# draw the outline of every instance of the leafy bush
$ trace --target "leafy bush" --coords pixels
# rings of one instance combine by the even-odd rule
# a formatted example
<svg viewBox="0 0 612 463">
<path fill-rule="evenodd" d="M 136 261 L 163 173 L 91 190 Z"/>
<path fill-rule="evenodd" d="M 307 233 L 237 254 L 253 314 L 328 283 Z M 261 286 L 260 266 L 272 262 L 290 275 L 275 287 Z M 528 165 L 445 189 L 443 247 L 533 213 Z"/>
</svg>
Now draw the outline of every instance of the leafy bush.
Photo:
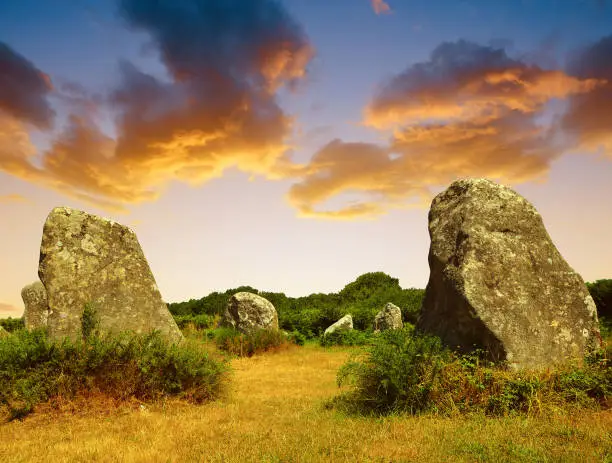
<svg viewBox="0 0 612 463">
<path fill-rule="evenodd" d="M 0 326 L 8 332 L 13 332 L 25 328 L 24 319 L 22 318 L 15 318 L 9 317 L 5 319 L 0 319 Z"/>
<path fill-rule="evenodd" d="M 0 340 L 0 407 L 4 407 L 9 413 L 9 419 L 20 418 L 31 412 L 36 404 L 57 396 L 72 397 L 84 391 L 97 392 L 119 399 L 136 398 L 142 400 L 154 400 L 171 395 L 198 403 L 216 398 L 221 394 L 227 365 L 212 359 L 198 346 L 185 343 L 178 345 L 170 344 L 157 332 L 142 336 L 126 334 L 100 337 L 94 336 L 72 342 L 68 340 L 58 343 L 51 342 L 42 330 L 29 331 L 21 330 L 12 336 Z"/>
<path fill-rule="evenodd" d="M 88 339 L 93 336 L 97 336 L 99 333 L 99 329 L 100 321 L 99 316 L 97 310 L 93 304 L 89 303 L 85 305 L 81 320 L 81 330 L 83 339 Z"/>
<path fill-rule="evenodd" d="M 242 357 L 250 357 L 256 354 L 279 349 L 287 346 L 291 343 L 289 339 L 282 331 L 274 329 L 264 329 L 254 330 L 246 334 L 241 333 L 235 329 L 229 328 L 220 328 L 215 331 L 215 340 L 218 348 L 232 354 Z"/>
<path fill-rule="evenodd" d="M 505 415 L 511 413 L 536 413 L 552 408 L 572 406 L 586 408 L 609 407 L 612 393 L 612 365 L 606 353 L 602 351 L 587 359 L 583 366 L 568 367 L 554 371 L 509 371 L 484 359 L 484 353 L 479 352 L 463 355 L 453 353 L 443 347 L 439 338 L 415 335 L 412 328 L 383 332 L 365 352 L 347 362 L 338 372 L 338 384 L 352 384 L 352 391 L 336 399 L 337 404 L 360 413 L 384 414 L 397 411 L 412 413 L 430 412 L 448 414 L 478 411 L 493 415 Z"/>
<path fill-rule="evenodd" d="M 612 279 L 601 279 L 591 283 L 585 283 L 595 303 L 599 317 L 608 317 L 612 318 Z"/>
<path fill-rule="evenodd" d="M 288 337 L 289 341 L 299 346 L 303 346 L 305 343 L 307 338 L 303 334 L 296 330 L 288 334 Z"/>
<path fill-rule="evenodd" d="M 209 315 L 205 314 L 188 314 L 186 315 L 174 315 L 173 317 L 179 328 L 182 330 L 189 328 L 197 330 L 204 330 L 212 327 L 214 323 L 214 316 Z"/>
<path fill-rule="evenodd" d="M 369 331 L 363 331 L 352 329 L 354 330 L 337 330 L 329 334 L 320 336 L 319 340 L 319 344 L 324 347 L 328 347 L 336 345 L 339 346 L 362 346 L 371 343 L 373 334 Z"/>
</svg>

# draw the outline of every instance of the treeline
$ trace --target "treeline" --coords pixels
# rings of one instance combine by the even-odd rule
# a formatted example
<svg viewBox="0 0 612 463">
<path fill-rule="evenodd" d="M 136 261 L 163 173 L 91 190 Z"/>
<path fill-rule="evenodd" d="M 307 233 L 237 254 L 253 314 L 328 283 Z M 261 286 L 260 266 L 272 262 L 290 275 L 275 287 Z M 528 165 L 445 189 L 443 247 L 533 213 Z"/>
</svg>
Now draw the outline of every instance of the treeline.
<svg viewBox="0 0 612 463">
<path fill-rule="evenodd" d="M 424 289 L 404 289 L 400 287 L 399 280 L 381 272 L 371 272 L 360 276 L 337 293 L 326 294 L 318 293 L 296 298 L 286 296 L 284 293 L 260 291 L 247 285 L 221 292 L 214 292 L 200 299 L 192 299 L 188 301 L 167 304 L 171 312 L 177 319 L 184 319 L 193 316 L 207 315 L 212 317 L 223 314 L 228 300 L 235 293 L 245 291 L 258 294 L 271 302 L 277 310 L 281 329 L 292 332 L 297 331 L 309 338 L 318 336 L 330 325 L 349 312 L 353 318 L 354 328 L 367 331 L 372 326 L 375 315 L 389 302 L 398 306 L 402 311 L 404 322 L 415 324 L 424 294 Z"/>
<path fill-rule="evenodd" d="M 371 328 L 375 315 L 388 302 L 392 302 L 402 310 L 404 322 L 415 324 L 425 290 L 416 288 L 404 289 L 400 287 L 399 280 L 381 272 L 371 272 L 360 276 L 337 293 L 318 293 L 296 298 L 286 296 L 284 293 L 260 291 L 250 286 L 242 286 L 222 292 L 214 292 L 202 298 L 181 302 L 168 304 L 169 309 L 181 327 L 188 323 L 204 328 L 217 316 L 221 316 L 231 295 L 243 291 L 255 293 L 269 300 L 278 310 L 280 327 L 288 332 L 297 331 L 310 338 L 318 336 L 329 326 L 347 313 L 352 314 L 355 328 L 362 330 Z M 599 318 L 608 325 L 612 320 L 612 279 L 603 279 L 593 282 L 586 282 L 587 287 L 596 304 Z M 23 327 L 23 318 L 0 319 L 0 326 L 11 332 Z"/>
</svg>

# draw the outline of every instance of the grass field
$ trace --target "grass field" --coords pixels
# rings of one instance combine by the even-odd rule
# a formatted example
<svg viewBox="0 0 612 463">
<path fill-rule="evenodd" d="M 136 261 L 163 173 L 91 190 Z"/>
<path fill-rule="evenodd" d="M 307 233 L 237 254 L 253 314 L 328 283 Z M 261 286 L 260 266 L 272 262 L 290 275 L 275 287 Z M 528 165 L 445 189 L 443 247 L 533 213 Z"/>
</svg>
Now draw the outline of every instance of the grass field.
<svg viewBox="0 0 612 463">
<path fill-rule="evenodd" d="M 70 462 L 79 461 L 178 462 L 187 461 L 252 462 L 368 461 L 377 462 L 520 461 L 543 462 L 612 462 L 612 411 L 530 417 L 488 418 L 480 415 L 454 418 L 393 416 L 385 418 L 370 418 L 347 416 L 325 406 L 327 400 L 337 394 L 336 373 L 352 351 L 347 348 L 324 349 L 312 343 L 300 348 L 294 347 L 274 353 L 232 360 L 233 373 L 227 396 L 218 402 L 199 406 L 174 401 L 144 407 L 137 403 L 117 405 L 99 397 L 83 398 L 77 402 L 46 405 L 24 420 L 0 424 L 0 462 Z"/>
</svg>

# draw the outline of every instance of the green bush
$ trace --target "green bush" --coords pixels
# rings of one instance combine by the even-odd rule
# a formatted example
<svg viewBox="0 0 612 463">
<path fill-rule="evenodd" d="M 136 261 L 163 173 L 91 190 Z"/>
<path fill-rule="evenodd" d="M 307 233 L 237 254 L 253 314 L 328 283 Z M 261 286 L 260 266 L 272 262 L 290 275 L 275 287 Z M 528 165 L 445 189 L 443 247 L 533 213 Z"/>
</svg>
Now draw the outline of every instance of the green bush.
<svg viewBox="0 0 612 463">
<path fill-rule="evenodd" d="M 8 332 L 13 332 L 25 328 L 24 319 L 22 318 L 15 318 L 9 317 L 5 319 L 0 319 L 0 326 Z"/>
<path fill-rule="evenodd" d="M 193 327 L 193 329 L 200 330 L 204 330 L 212 327 L 214 320 L 214 316 L 209 315 L 205 314 L 188 314 L 186 315 L 174 315 L 173 317 L 179 328 L 183 330 L 189 327 Z"/>
<path fill-rule="evenodd" d="M 322 347 L 339 346 L 361 346 L 369 344 L 372 342 L 373 335 L 371 331 L 363 331 L 352 329 L 354 330 L 337 330 L 332 333 L 325 335 L 319 336 L 319 343 Z"/>
<path fill-rule="evenodd" d="M 231 354 L 243 357 L 250 357 L 257 354 L 286 347 L 290 344 L 290 340 L 282 331 L 275 329 L 262 329 L 254 330 L 246 334 L 241 333 L 235 329 L 229 328 L 218 328 L 215 333 L 215 340 L 218 348 Z"/>
<path fill-rule="evenodd" d="M 307 337 L 295 329 L 293 332 L 289 333 L 288 337 L 289 341 L 299 346 L 303 346 L 305 344 Z"/>
<path fill-rule="evenodd" d="M 142 336 L 127 334 L 100 337 L 90 336 L 82 340 L 54 343 L 49 340 L 43 330 L 29 331 L 22 330 L 9 337 L 0 340 L 0 407 L 4 407 L 9 413 L 9 419 L 19 418 L 32 411 L 35 405 L 56 396 L 72 397 L 84 391 L 97 392 L 119 399 L 134 397 L 141 400 L 155 400 L 165 396 L 176 396 L 197 403 L 215 399 L 221 394 L 227 365 L 208 357 L 207 353 L 199 346 L 186 343 L 179 345 L 170 344 L 157 332 Z"/>
<path fill-rule="evenodd" d="M 612 366 L 606 351 L 601 351 L 586 359 L 583 365 L 550 371 L 511 371 L 485 360 L 486 356 L 481 352 L 462 355 L 445 350 L 438 338 L 415 335 L 412 328 L 383 332 L 366 351 L 351 359 L 338 371 L 338 385 L 349 384 L 353 386 L 352 391 L 336 399 L 337 404 L 356 412 L 370 414 L 383 414 L 393 412 L 454 414 L 476 411 L 498 416 L 513 413 L 536 413 L 560 407 L 599 408 L 609 407 L 612 394 Z"/>
</svg>

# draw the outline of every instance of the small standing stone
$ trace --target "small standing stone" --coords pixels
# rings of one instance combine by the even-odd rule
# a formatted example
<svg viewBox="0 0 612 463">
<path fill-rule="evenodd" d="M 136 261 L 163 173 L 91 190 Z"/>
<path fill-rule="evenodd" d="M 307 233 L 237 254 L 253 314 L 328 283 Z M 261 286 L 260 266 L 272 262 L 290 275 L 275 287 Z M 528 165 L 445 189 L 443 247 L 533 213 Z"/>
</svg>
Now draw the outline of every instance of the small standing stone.
<svg viewBox="0 0 612 463">
<path fill-rule="evenodd" d="M 374 322 L 374 333 L 387 330 L 401 329 L 403 326 L 402 316 L 400 308 L 390 302 L 385 305 L 384 309 L 379 312 L 376 316 Z"/>
<path fill-rule="evenodd" d="M 25 306 L 24 313 L 24 322 L 26 330 L 32 330 L 47 327 L 49 312 L 46 290 L 41 281 L 36 281 L 22 288 L 21 295 Z"/>
</svg>

